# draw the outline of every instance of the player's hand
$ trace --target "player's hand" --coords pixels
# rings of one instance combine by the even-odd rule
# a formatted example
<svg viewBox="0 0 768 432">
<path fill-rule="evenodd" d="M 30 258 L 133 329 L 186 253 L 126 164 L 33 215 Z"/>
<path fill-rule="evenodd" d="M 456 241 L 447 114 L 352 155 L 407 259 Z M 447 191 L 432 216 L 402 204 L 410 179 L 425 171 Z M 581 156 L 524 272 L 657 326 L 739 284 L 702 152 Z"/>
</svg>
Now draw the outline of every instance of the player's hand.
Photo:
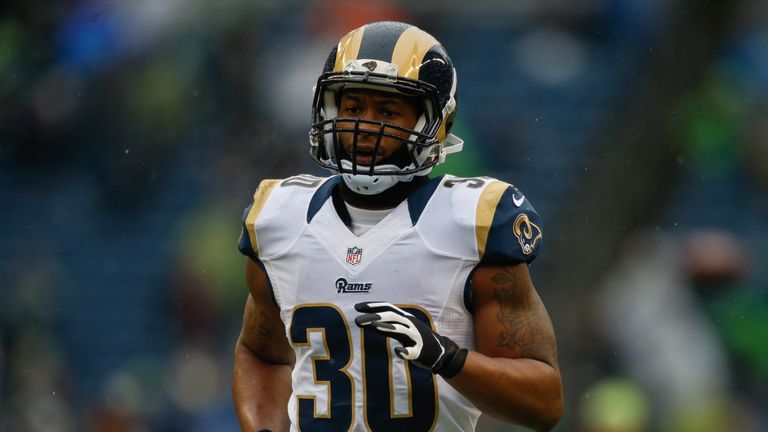
<svg viewBox="0 0 768 432">
<path fill-rule="evenodd" d="M 363 302 L 355 305 L 355 309 L 363 314 L 356 317 L 355 322 L 359 327 L 369 327 L 381 335 L 397 340 L 402 346 L 395 348 L 395 352 L 399 356 L 446 378 L 454 376 L 462 369 L 468 353 L 467 349 L 460 349 L 457 344 L 450 339 L 433 331 L 429 325 L 407 312 L 390 303 L 384 302 Z"/>
</svg>

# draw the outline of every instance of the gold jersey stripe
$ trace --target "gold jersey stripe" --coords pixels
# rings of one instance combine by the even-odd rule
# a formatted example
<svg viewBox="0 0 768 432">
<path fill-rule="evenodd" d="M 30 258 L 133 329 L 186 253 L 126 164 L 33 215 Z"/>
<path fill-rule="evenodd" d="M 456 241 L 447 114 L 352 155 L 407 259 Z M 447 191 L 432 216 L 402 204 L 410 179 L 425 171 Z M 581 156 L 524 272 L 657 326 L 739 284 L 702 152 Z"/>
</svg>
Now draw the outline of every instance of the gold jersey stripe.
<svg viewBox="0 0 768 432">
<path fill-rule="evenodd" d="M 250 239 L 251 246 L 254 252 L 258 255 L 258 244 L 255 229 L 255 221 L 265 204 L 273 189 L 280 184 L 281 180 L 263 180 L 254 195 L 254 199 L 253 204 L 246 218 L 246 225 Z"/>
<path fill-rule="evenodd" d="M 416 27 L 410 27 L 402 33 L 397 42 L 393 51 L 392 56 L 391 63 L 397 65 L 401 77 L 413 79 L 418 79 L 419 75 L 419 70 L 422 64 L 424 57 L 429 50 L 440 43 L 434 37 Z"/>
<path fill-rule="evenodd" d="M 495 181 L 484 189 L 480 196 L 477 207 L 476 214 L 476 236 L 479 259 L 483 259 L 490 229 L 492 224 L 495 211 L 502 196 L 509 184 L 499 181 Z"/>
<path fill-rule="evenodd" d="M 356 60 L 360 49 L 365 27 L 361 27 L 345 35 L 339 42 L 337 49 L 336 59 L 333 71 L 337 72 L 343 70 L 347 62 L 351 60 Z"/>
</svg>

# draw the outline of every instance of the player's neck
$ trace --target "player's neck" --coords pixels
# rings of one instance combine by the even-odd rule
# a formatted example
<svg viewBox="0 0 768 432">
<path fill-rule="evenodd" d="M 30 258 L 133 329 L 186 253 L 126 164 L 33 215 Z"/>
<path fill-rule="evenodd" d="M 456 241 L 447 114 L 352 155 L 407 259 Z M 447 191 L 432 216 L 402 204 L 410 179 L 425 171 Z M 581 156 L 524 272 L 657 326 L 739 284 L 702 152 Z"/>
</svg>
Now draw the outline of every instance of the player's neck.
<svg viewBox="0 0 768 432">
<path fill-rule="evenodd" d="M 394 208 L 410 195 L 412 191 L 428 180 L 426 176 L 418 176 L 409 182 L 399 182 L 390 188 L 378 194 L 372 195 L 365 195 L 356 193 L 350 189 L 344 182 L 340 182 L 340 194 L 343 200 L 350 205 L 359 208 L 371 210 L 377 210 Z"/>
</svg>

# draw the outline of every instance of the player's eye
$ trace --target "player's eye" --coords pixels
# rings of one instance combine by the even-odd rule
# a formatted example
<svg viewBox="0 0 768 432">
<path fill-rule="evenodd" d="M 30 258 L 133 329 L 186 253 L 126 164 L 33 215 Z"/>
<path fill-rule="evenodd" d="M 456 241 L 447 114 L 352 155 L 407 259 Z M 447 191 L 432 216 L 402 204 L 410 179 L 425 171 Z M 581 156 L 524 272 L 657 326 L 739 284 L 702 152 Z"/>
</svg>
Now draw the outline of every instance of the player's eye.
<svg viewBox="0 0 768 432">
<path fill-rule="evenodd" d="M 364 112 L 363 111 L 361 107 L 356 105 L 349 105 L 344 107 L 343 112 L 350 115 L 360 115 Z"/>
<path fill-rule="evenodd" d="M 382 116 L 382 117 L 386 118 L 391 119 L 399 117 L 400 113 L 397 111 L 389 109 L 382 109 L 380 112 Z"/>
</svg>

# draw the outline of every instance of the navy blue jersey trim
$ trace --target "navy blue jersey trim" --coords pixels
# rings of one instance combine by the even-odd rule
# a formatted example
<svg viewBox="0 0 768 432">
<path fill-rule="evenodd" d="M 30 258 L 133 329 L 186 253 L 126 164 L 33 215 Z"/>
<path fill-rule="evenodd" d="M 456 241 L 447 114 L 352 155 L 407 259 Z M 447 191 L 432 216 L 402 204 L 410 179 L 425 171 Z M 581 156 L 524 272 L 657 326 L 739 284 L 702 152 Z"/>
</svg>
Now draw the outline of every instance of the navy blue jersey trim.
<svg viewBox="0 0 768 432">
<path fill-rule="evenodd" d="M 331 195 L 335 186 L 341 181 L 341 176 L 336 176 L 332 177 L 319 187 L 311 199 L 308 207 L 307 218 L 307 223 L 310 223 L 312 219 Z"/>
<path fill-rule="evenodd" d="M 410 25 L 397 22 L 388 22 L 381 25 L 365 27 L 357 57 L 357 59 L 375 59 L 391 61 L 395 47 L 400 37 L 404 31 L 411 27 Z"/>
<path fill-rule="evenodd" d="M 417 223 L 427 204 L 437 188 L 442 182 L 444 175 L 442 175 L 429 180 L 412 192 L 408 198 L 408 204 L 410 217 L 413 225 Z"/>
<path fill-rule="evenodd" d="M 331 197 L 332 203 L 335 209 L 337 214 L 341 220 L 346 226 L 351 228 L 352 224 L 352 220 L 348 210 L 342 197 L 341 198 L 340 188 L 334 188 Z"/>
<path fill-rule="evenodd" d="M 257 259 L 257 255 L 251 246 L 251 242 L 249 233 L 245 222 L 248 214 L 254 204 L 250 204 L 244 211 L 242 218 L 242 228 L 238 243 L 238 250 L 243 254 L 254 259 Z"/>
<path fill-rule="evenodd" d="M 476 271 L 479 268 L 480 264 L 478 264 L 471 270 L 469 274 L 465 283 L 463 294 L 463 303 L 466 310 L 472 316 L 474 307 L 473 300 L 473 278 Z"/>
</svg>

